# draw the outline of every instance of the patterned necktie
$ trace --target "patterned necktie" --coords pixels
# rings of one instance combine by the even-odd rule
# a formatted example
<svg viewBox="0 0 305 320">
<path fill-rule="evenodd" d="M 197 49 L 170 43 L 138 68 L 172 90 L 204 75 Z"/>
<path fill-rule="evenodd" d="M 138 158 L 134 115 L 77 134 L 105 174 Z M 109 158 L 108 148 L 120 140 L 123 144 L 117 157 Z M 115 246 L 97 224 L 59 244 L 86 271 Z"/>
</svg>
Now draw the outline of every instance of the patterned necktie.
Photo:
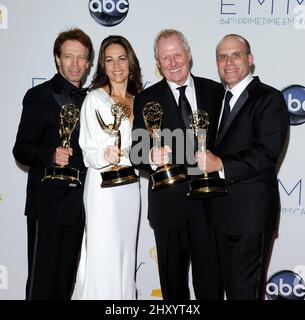
<svg viewBox="0 0 305 320">
<path fill-rule="evenodd" d="M 218 136 L 220 136 L 221 132 L 224 130 L 225 126 L 226 123 L 230 113 L 230 105 L 229 103 L 233 95 L 232 95 L 231 91 L 226 91 L 224 104 L 222 116 L 218 131 Z"/>
<path fill-rule="evenodd" d="M 184 86 L 178 87 L 177 90 L 179 90 L 180 93 L 178 103 L 178 107 L 183 121 L 186 128 L 190 128 L 190 122 L 189 117 L 192 112 L 192 110 L 189 102 L 185 94 L 185 91 L 187 86 L 185 84 Z"/>
</svg>

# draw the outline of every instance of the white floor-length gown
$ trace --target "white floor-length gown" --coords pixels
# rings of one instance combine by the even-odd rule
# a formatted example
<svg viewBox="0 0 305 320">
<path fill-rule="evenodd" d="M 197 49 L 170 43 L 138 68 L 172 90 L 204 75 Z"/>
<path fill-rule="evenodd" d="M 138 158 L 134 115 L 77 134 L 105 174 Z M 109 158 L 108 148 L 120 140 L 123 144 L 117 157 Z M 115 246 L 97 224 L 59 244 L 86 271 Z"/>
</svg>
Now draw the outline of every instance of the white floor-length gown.
<svg viewBox="0 0 305 320">
<path fill-rule="evenodd" d="M 95 111 L 97 109 L 106 124 L 113 123 L 114 118 L 111 114 L 111 106 L 113 102 L 108 94 L 101 88 L 92 91 L 88 94 L 82 106 L 80 124 L 81 125 L 79 142 L 83 152 L 84 162 L 88 169 L 86 177 L 84 193 L 84 201 L 86 217 L 86 223 L 75 287 L 72 299 L 126 300 L 135 299 L 136 292 L 135 279 L 136 245 L 140 205 L 139 182 L 114 187 L 101 188 L 102 179 L 100 172 L 108 167 L 109 163 L 104 159 L 104 149 L 109 145 L 114 145 L 114 139 L 102 130 L 96 118 Z M 131 146 L 131 126 L 129 120 L 125 118 L 120 125 L 121 137 L 121 150 Z M 130 160 L 122 155 L 120 165 L 131 165 Z"/>
</svg>

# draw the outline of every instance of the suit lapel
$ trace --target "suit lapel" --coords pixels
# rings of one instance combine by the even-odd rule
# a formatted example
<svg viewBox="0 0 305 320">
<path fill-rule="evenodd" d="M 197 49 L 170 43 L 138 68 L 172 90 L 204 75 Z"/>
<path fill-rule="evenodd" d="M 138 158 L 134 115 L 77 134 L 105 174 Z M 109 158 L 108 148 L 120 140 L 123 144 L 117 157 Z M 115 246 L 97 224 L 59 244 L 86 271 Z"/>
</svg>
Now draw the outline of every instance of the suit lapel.
<svg viewBox="0 0 305 320">
<path fill-rule="evenodd" d="M 62 80 L 58 74 L 54 76 L 53 81 L 53 89 L 52 94 L 59 108 L 61 109 L 63 105 L 68 103 L 72 103 L 72 102 L 69 96 L 68 91 L 62 84 Z"/>
<path fill-rule="evenodd" d="M 204 109 L 206 108 L 204 104 L 202 91 L 206 91 L 199 87 L 197 79 L 192 74 L 192 76 L 194 83 L 196 99 L 197 108 L 201 110 L 208 111 Z"/>
<path fill-rule="evenodd" d="M 196 78 L 197 77 L 192 76 L 194 83 L 195 92 L 196 98 L 196 106 L 198 110 L 201 110 L 209 114 L 209 107 L 206 103 L 206 102 L 208 99 L 207 94 L 208 96 L 208 90 L 206 90 L 206 88 L 199 84 Z"/>
<path fill-rule="evenodd" d="M 240 96 L 236 102 L 233 108 L 221 133 L 217 138 L 217 145 L 220 143 L 223 138 L 230 127 L 232 123 L 240 111 L 245 105 L 251 93 L 255 88 L 260 81 L 258 77 L 254 77 L 254 78 L 245 89 Z"/>
</svg>

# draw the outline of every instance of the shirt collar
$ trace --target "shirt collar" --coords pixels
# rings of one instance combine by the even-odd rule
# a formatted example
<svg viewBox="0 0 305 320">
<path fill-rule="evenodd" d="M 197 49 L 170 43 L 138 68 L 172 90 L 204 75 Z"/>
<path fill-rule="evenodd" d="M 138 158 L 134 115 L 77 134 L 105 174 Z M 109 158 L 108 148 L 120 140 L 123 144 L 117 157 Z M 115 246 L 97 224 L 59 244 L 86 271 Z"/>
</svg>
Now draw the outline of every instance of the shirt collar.
<svg viewBox="0 0 305 320">
<path fill-rule="evenodd" d="M 227 87 L 226 86 L 226 90 L 230 90 L 232 93 L 234 97 L 238 98 L 244 90 L 253 79 L 253 77 L 251 73 L 250 73 L 241 81 L 232 88 L 230 89 Z"/>
<path fill-rule="evenodd" d="M 193 79 L 189 73 L 189 75 L 187 79 L 183 85 L 185 85 L 191 87 L 193 90 L 194 86 L 194 82 Z M 181 87 L 175 83 L 168 80 L 166 80 L 169 86 L 172 91 L 172 92 L 176 92 L 176 89 L 179 87 Z"/>
</svg>

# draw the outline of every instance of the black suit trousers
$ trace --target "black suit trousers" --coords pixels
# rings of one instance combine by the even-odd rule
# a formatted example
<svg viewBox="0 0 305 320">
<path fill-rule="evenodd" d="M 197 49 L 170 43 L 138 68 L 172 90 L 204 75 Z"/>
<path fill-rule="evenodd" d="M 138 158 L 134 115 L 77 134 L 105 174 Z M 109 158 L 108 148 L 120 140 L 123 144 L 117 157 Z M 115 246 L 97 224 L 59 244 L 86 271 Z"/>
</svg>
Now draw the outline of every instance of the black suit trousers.
<svg viewBox="0 0 305 320">
<path fill-rule="evenodd" d="M 266 273 L 273 240 L 273 232 L 263 233 L 236 235 L 228 235 L 218 230 L 216 233 L 217 244 L 221 265 L 223 275 L 224 285 L 227 300 L 264 300 Z"/>
<path fill-rule="evenodd" d="M 178 228 L 171 229 L 154 227 L 155 236 L 157 248 L 159 272 L 163 299 L 168 300 L 186 300 L 190 298 L 188 282 L 189 267 L 191 262 L 192 268 L 193 287 L 195 294 L 197 300 L 217 300 L 221 298 L 221 284 L 216 251 L 216 245 L 213 233 L 209 228 L 208 218 L 202 208 L 202 203 L 199 201 L 190 203 L 192 207 L 190 217 L 186 224 Z"/>
<path fill-rule="evenodd" d="M 80 214 L 75 223 L 71 225 L 60 225 L 29 218 L 27 220 L 28 242 L 28 277 L 26 287 L 26 300 L 69 300 L 71 296 L 76 273 L 84 226 L 84 217 Z"/>
</svg>

